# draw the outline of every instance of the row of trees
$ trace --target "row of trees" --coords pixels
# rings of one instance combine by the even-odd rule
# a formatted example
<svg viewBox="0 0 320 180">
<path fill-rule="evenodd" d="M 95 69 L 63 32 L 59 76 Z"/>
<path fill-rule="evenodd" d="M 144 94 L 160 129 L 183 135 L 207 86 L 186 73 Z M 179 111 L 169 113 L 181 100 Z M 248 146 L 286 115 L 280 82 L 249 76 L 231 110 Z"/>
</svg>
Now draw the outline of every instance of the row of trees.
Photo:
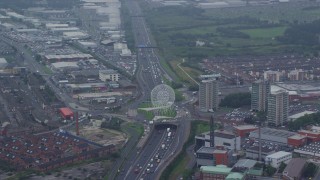
<svg viewBox="0 0 320 180">
<path fill-rule="evenodd" d="M 294 121 L 290 121 L 288 124 L 288 126 L 289 130 L 294 131 L 296 131 L 303 127 L 307 125 L 314 124 L 320 124 L 320 113 L 313 113 L 315 114 L 311 114 L 303 116 Z"/>
<path fill-rule="evenodd" d="M 225 107 L 238 108 L 242 106 L 249 106 L 251 103 L 251 94 L 249 93 L 234 93 L 236 94 L 231 94 L 226 96 L 225 98 L 221 100 L 220 105 L 221 107 Z"/>
<path fill-rule="evenodd" d="M 283 36 L 279 37 L 278 36 L 278 40 L 284 43 L 291 44 L 305 45 L 310 46 L 319 45 L 320 22 L 320 20 L 317 20 L 310 23 L 298 24 L 294 25 L 286 30 Z"/>
</svg>

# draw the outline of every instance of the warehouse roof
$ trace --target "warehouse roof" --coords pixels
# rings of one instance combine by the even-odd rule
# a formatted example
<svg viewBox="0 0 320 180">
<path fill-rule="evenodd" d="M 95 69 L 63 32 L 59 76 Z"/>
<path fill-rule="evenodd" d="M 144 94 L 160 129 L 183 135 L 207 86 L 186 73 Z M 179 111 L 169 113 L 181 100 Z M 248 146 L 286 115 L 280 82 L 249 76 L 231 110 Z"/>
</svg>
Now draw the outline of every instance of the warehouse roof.
<svg viewBox="0 0 320 180">
<path fill-rule="evenodd" d="M 222 165 L 219 165 L 215 166 L 202 166 L 200 167 L 200 171 L 205 173 L 220 174 L 229 174 L 231 172 L 231 168 L 226 167 L 228 166 Z"/>
<path fill-rule="evenodd" d="M 235 173 L 230 173 L 226 178 L 226 180 L 241 180 L 245 177 L 244 176 L 242 173 L 234 172 Z"/>
<path fill-rule="evenodd" d="M 281 130 L 269 128 L 261 128 L 261 134 L 264 135 L 276 136 L 279 137 L 286 138 L 296 134 L 296 133 L 284 130 Z M 250 134 L 254 133 L 258 134 L 258 130 L 256 130 L 250 133 Z"/>
<path fill-rule="evenodd" d="M 77 62 L 58 62 L 56 63 L 52 63 L 51 66 L 57 69 L 62 68 L 79 68 L 79 65 L 78 67 Z"/>
<path fill-rule="evenodd" d="M 215 150 L 215 148 L 213 147 L 206 147 L 204 146 L 200 148 L 197 152 L 198 153 L 208 153 L 213 154 Z"/>
<path fill-rule="evenodd" d="M 291 155 L 293 153 L 282 151 L 278 151 L 278 152 L 271 154 L 266 157 L 267 158 L 277 159 L 287 155 Z"/>
<path fill-rule="evenodd" d="M 78 59 L 85 58 L 92 58 L 92 55 L 88 54 L 79 53 L 81 54 L 76 54 L 60 55 L 45 55 L 45 58 L 49 60 L 54 59 L 69 59 L 80 58 Z"/>
<path fill-rule="evenodd" d="M 60 108 L 60 112 L 65 116 L 72 116 L 73 114 L 72 110 L 71 109 L 66 107 L 67 108 Z"/>
<path fill-rule="evenodd" d="M 298 140 L 300 140 L 306 138 L 307 136 L 302 135 L 298 134 L 296 135 L 294 135 L 287 138 Z"/>
<path fill-rule="evenodd" d="M 254 167 L 254 166 L 257 162 L 256 160 L 246 159 L 241 159 L 233 166 L 236 167 L 244 167 L 250 169 L 253 167 Z"/>
<path fill-rule="evenodd" d="M 254 125 L 241 125 L 237 126 L 234 126 L 235 129 L 242 130 L 255 129 L 259 128 L 258 127 Z"/>
</svg>

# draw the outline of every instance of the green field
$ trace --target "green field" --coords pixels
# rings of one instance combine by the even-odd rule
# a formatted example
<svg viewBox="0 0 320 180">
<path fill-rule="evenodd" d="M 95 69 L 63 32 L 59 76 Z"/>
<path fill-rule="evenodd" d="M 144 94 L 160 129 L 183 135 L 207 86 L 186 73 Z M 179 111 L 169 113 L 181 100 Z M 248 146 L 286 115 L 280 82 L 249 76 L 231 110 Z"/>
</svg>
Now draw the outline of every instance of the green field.
<svg viewBox="0 0 320 180">
<path fill-rule="evenodd" d="M 215 56 L 255 55 L 264 55 L 281 53 L 308 51 L 307 47 L 282 43 L 276 38 L 283 35 L 286 29 L 294 25 L 309 22 L 320 19 L 320 9 L 318 4 L 311 2 L 305 2 L 303 3 L 287 3 L 265 6 L 251 6 L 234 8 L 210 9 L 205 10 L 189 6 L 165 7 L 150 9 L 146 4 L 142 4 L 146 18 L 156 40 L 163 57 L 168 61 L 177 60 L 185 58 L 188 63 L 195 64 L 204 58 Z M 205 43 L 205 46 L 196 46 L 196 41 L 201 41 Z"/>
<path fill-rule="evenodd" d="M 241 30 L 241 32 L 242 32 L 249 35 L 251 37 L 249 38 L 258 39 L 260 38 L 265 39 L 269 39 L 271 40 L 278 36 L 281 36 L 285 31 L 287 27 L 284 26 L 284 27 L 265 28 L 247 29 Z"/>
</svg>

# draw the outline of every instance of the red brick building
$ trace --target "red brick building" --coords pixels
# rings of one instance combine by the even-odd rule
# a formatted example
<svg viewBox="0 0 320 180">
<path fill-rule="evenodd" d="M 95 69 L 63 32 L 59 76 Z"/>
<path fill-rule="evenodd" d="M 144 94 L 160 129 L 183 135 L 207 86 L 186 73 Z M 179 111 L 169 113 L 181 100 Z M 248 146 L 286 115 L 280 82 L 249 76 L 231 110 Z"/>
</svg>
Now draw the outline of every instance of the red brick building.
<svg viewBox="0 0 320 180">
<path fill-rule="evenodd" d="M 320 141 L 320 133 L 318 132 L 314 132 L 305 130 L 301 130 L 297 132 L 299 133 L 298 134 L 302 135 L 307 136 L 308 141 L 311 142 L 316 142 Z"/>
<path fill-rule="evenodd" d="M 240 125 L 238 126 L 234 126 L 234 130 L 236 135 L 241 137 L 242 138 L 246 137 L 249 133 L 253 131 L 258 129 L 259 128 L 253 125 Z"/>
<path fill-rule="evenodd" d="M 71 116 L 72 118 L 74 114 L 72 110 L 71 109 L 66 107 L 67 108 L 61 108 L 59 109 L 61 116 L 65 119 L 71 119 Z"/>
<path fill-rule="evenodd" d="M 300 147 L 306 144 L 308 140 L 307 141 L 307 136 L 299 134 L 295 135 L 288 137 L 288 145 L 296 148 L 299 147 Z"/>
<path fill-rule="evenodd" d="M 213 155 L 214 153 L 215 164 L 218 165 L 227 165 L 225 166 L 229 165 L 228 158 L 228 151 L 224 150 L 220 150 L 216 149 L 215 151 L 214 149 Z"/>
</svg>

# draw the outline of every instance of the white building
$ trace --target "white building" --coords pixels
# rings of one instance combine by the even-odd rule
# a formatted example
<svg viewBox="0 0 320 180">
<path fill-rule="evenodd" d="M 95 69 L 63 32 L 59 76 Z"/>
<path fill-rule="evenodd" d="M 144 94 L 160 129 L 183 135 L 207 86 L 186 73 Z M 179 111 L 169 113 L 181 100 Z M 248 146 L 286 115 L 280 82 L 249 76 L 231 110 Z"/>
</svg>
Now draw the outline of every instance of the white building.
<svg viewBox="0 0 320 180">
<path fill-rule="evenodd" d="M 52 63 L 51 66 L 54 70 L 75 70 L 79 69 L 79 67 L 77 63 L 78 62 L 55 62 L 57 63 Z"/>
<path fill-rule="evenodd" d="M 282 73 L 278 71 L 274 71 L 268 70 L 270 71 L 265 71 L 264 74 L 264 80 L 268 80 L 270 82 L 279 82 L 280 80 L 281 75 L 282 77 Z"/>
<path fill-rule="evenodd" d="M 279 152 L 274 153 L 270 155 L 266 156 L 265 160 L 266 164 L 268 164 L 275 168 L 278 168 L 281 164 L 282 162 L 286 164 L 292 159 L 292 153 L 283 151 L 279 151 Z"/>
<path fill-rule="evenodd" d="M 97 44 L 95 42 L 87 41 L 78 41 L 78 44 L 84 48 L 87 49 L 91 48 L 92 49 L 97 48 Z"/>
<path fill-rule="evenodd" d="M 113 81 L 118 81 L 119 79 L 119 73 L 116 71 L 112 69 L 108 69 L 110 70 L 100 70 L 99 73 L 99 78 L 100 80 L 105 82 L 106 81 L 108 80 Z"/>
<path fill-rule="evenodd" d="M 240 150 L 241 142 L 241 138 L 230 132 L 222 130 L 216 130 L 214 133 L 214 145 L 217 146 L 222 146 L 227 149 L 234 150 Z M 206 147 L 210 147 L 210 132 L 206 132 L 195 137 L 196 149 L 197 149 L 203 146 Z"/>
</svg>

